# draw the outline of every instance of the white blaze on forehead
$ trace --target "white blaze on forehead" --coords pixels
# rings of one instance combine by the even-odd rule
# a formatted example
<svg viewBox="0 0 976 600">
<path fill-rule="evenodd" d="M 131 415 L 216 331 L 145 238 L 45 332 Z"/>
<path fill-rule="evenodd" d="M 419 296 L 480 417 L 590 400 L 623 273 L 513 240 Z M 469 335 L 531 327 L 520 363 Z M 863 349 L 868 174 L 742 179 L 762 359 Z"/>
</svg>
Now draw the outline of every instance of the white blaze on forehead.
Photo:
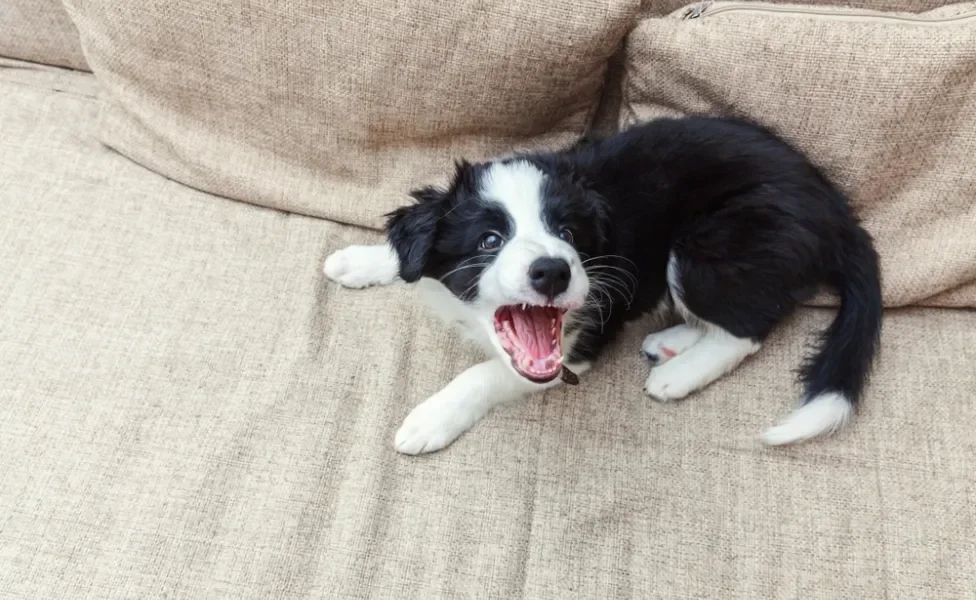
<svg viewBox="0 0 976 600">
<path fill-rule="evenodd" d="M 589 289 L 589 281 L 574 247 L 547 229 L 543 216 L 546 175 L 541 169 L 524 160 L 516 160 L 511 162 L 491 164 L 480 177 L 479 194 L 483 201 L 495 204 L 505 211 L 514 229 L 489 268 L 484 271 L 479 281 L 479 297 L 490 304 L 505 305 L 542 302 L 542 296 L 532 289 L 528 274 L 530 267 L 535 260 L 545 257 L 563 259 L 569 264 L 571 271 L 569 287 L 562 295 L 562 301 L 574 307 L 582 306 Z"/>
<path fill-rule="evenodd" d="M 484 199 L 501 205 L 511 218 L 515 226 L 516 236 L 529 236 L 544 235 L 548 233 L 542 221 L 542 196 L 545 174 L 535 166 L 525 161 L 516 161 L 507 163 L 495 163 L 491 165 L 482 180 L 480 193 Z"/>
</svg>

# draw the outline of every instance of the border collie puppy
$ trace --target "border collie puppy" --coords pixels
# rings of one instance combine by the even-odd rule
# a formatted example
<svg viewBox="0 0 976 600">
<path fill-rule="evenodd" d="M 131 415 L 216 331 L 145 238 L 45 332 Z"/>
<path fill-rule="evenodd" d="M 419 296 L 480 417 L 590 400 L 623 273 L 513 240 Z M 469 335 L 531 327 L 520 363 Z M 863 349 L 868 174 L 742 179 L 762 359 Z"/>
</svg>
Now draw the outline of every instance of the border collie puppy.
<svg viewBox="0 0 976 600">
<path fill-rule="evenodd" d="M 641 351 L 652 366 L 643 391 L 660 402 L 679 400 L 728 373 L 757 350 L 774 328 L 823 284 L 834 288 L 841 297 L 840 312 L 800 371 L 805 389 L 800 407 L 781 424 L 766 431 L 762 439 L 772 446 L 797 442 L 835 430 L 849 419 L 861 394 L 879 339 L 882 315 L 878 260 L 869 234 L 859 226 L 844 195 L 804 156 L 766 129 L 727 118 L 660 119 L 601 140 L 585 141 L 566 151 L 526 155 L 479 164 L 460 163 L 448 189 L 424 188 L 411 193 L 416 202 L 388 214 L 387 245 L 347 247 L 327 257 L 324 274 L 348 288 L 418 281 L 442 318 L 463 328 L 491 358 L 468 369 L 409 413 L 394 439 L 401 453 L 418 454 L 443 449 L 500 403 L 557 385 L 560 379 L 573 383 L 630 320 L 662 308 L 677 311 L 684 323 L 646 336 Z"/>
</svg>

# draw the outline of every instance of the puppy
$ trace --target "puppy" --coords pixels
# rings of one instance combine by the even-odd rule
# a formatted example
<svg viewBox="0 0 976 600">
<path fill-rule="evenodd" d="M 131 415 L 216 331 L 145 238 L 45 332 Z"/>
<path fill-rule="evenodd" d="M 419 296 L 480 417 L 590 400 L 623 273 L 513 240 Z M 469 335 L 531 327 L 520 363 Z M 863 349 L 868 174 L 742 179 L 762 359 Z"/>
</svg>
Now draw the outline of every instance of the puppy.
<svg viewBox="0 0 976 600">
<path fill-rule="evenodd" d="M 882 315 L 878 259 L 869 234 L 857 224 L 846 198 L 807 158 L 766 129 L 738 120 L 697 117 L 654 121 L 602 140 L 590 140 L 563 152 L 531 154 L 479 164 L 460 163 L 447 190 L 430 187 L 411 192 L 416 202 L 388 214 L 387 245 L 346 247 L 326 259 L 324 274 L 348 288 L 417 281 L 436 311 L 448 322 L 460 324 L 491 358 L 465 371 L 409 414 L 394 438 L 398 452 L 418 454 L 445 448 L 498 404 L 552 387 L 583 373 L 629 321 L 660 308 L 677 311 L 685 323 L 646 336 L 640 352 L 653 364 L 643 390 L 661 403 L 678 400 L 722 377 L 759 349 L 764 339 L 803 301 L 811 298 L 823 284 L 834 288 L 841 298 L 840 312 L 800 371 L 804 389 L 800 408 L 761 438 L 770 445 L 790 444 L 831 432 L 847 421 L 859 399 L 878 344 Z"/>
</svg>

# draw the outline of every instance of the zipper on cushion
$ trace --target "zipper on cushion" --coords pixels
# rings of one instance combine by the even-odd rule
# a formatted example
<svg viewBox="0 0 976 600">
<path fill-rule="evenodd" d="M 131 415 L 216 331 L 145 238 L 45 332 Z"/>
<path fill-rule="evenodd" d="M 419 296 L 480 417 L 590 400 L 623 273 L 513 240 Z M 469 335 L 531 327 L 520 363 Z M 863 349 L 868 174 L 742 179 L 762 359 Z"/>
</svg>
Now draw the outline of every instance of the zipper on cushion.
<svg viewBox="0 0 976 600">
<path fill-rule="evenodd" d="M 703 1 L 687 9 L 682 18 L 686 20 L 716 15 L 732 11 L 752 13 L 790 15 L 850 21 L 900 22 L 923 25 L 937 25 L 967 20 L 976 18 L 976 9 L 971 9 L 955 15 L 928 17 L 923 14 L 916 15 L 901 13 L 886 13 L 862 9 L 841 8 L 833 10 L 828 10 L 812 7 L 782 6 L 767 4 L 762 5 L 746 2 L 724 2 L 716 7 L 712 1 Z"/>
</svg>

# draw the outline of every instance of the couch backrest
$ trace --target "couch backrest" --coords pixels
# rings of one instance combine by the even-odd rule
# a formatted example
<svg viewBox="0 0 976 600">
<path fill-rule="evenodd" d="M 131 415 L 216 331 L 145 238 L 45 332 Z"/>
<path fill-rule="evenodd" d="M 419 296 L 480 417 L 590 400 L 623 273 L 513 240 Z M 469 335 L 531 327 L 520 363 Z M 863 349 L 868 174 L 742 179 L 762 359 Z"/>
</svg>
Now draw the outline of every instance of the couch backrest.
<svg viewBox="0 0 976 600">
<path fill-rule="evenodd" d="M 82 70 L 89 70 L 82 51 L 78 32 L 73 24 L 60 0 L 1 0 L 0 5 L 0 57 L 5 57 Z"/>
<path fill-rule="evenodd" d="M 593 122 L 610 58 L 625 40 L 620 122 L 625 126 L 657 115 L 699 113 L 742 115 L 771 126 L 805 150 L 848 190 L 882 254 L 886 304 L 976 305 L 976 95 L 976 3 L 954 4 L 923 15 L 891 11 L 946 4 L 945 0 L 849 0 L 853 8 L 832 0 L 811 5 L 747 2 L 696 2 L 665 15 L 672 0 L 595 0 L 552 2 L 533 0 L 352 0 L 343 3 L 300 0 L 244 4 L 234 0 L 160 0 L 150 3 L 65 0 L 81 34 L 88 61 L 106 91 L 100 129 L 101 140 L 136 161 L 188 185 L 231 198 L 370 227 L 381 227 L 383 214 L 406 201 L 410 187 L 445 181 L 453 158 L 479 159 L 523 149 L 568 143 Z M 887 11 L 865 10 L 866 3 Z"/>
<path fill-rule="evenodd" d="M 664 115 L 699 113 L 743 116 L 773 128 L 804 150 L 850 193 L 860 218 L 875 238 L 882 261 L 886 305 L 929 304 L 944 306 L 976 306 L 976 56 L 976 2 L 965 2 L 915 14 L 835 7 L 718 1 L 709 3 L 696 19 L 681 13 L 643 20 L 628 38 L 622 126 Z"/>
<path fill-rule="evenodd" d="M 800 4 L 819 7 L 845 8 L 859 10 L 864 9 L 887 12 L 919 13 L 953 4 L 957 0 L 813 0 L 802 2 L 798 0 L 793 0 L 792 4 Z M 699 9 L 714 3 L 716 0 L 699 0 L 695 2 L 688 0 L 645 0 L 642 9 L 642 15 L 654 17 L 664 16 L 679 10 L 683 12 L 692 8 Z M 790 5 L 790 0 L 770 0 L 762 3 Z M 740 3 L 746 2 L 760 3 L 760 0 L 736 0 Z"/>
</svg>

